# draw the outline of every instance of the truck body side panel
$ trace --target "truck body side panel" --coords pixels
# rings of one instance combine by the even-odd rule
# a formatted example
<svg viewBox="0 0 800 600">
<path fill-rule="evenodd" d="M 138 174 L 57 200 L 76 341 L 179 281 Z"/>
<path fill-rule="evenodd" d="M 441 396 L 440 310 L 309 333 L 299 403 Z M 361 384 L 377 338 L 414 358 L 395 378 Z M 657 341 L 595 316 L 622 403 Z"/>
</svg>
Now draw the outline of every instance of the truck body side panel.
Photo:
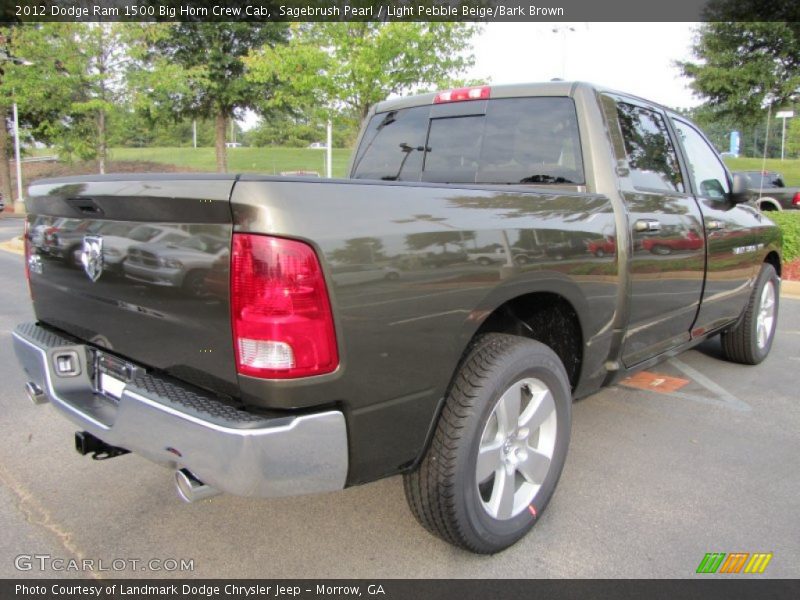
<svg viewBox="0 0 800 600">
<path fill-rule="evenodd" d="M 350 483 L 366 481 L 400 469 L 418 457 L 438 404 L 471 337 L 490 314 L 507 300 L 539 291 L 559 294 L 572 304 L 580 318 L 585 346 L 581 380 L 604 377 L 616 306 L 617 266 L 614 254 L 599 257 L 587 251 L 587 240 L 600 239 L 614 228 L 614 216 L 609 200 L 600 195 L 551 193 L 514 188 L 488 188 L 345 181 L 337 182 L 289 181 L 243 175 L 231 195 L 235 231 L 260 233 L 302 239 L 316 246 L 326 272 L 334 312 L 341 359 L 340 369 L 331 375 L 296 381 L 266 382 L 240 376 L 243 401 L 275 408 L 302 408 L 328 401 L 343 406 L 348 417 L 351 459 Z"/>
</svg>

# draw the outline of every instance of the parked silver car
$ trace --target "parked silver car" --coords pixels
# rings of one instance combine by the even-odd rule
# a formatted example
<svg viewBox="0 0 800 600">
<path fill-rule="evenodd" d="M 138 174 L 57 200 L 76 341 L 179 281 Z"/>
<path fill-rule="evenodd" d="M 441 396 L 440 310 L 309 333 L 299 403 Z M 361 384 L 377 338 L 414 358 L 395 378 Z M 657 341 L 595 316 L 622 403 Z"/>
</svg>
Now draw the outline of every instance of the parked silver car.
<svg viewBox="0 0 800 600">
<path fill-rule="evenodd" d="M 202 295 L 205 291 L 205 279 L 217 259 L 222 255 L 229 252 L 229 245 L 226 240 L 206 234 L 197 234 L 179 241 L 139 244 L 130 247 L 123 266 L 125 277 L 157 286 L 183 288 L 195 295 Z"/>
</svg>

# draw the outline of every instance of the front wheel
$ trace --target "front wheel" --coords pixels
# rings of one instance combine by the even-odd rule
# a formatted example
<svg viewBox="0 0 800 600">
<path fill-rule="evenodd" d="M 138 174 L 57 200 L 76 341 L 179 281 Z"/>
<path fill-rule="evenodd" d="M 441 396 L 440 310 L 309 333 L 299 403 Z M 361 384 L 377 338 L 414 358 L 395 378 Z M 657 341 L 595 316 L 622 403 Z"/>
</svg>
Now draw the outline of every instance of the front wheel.
<svg viewBox="0 0 800 600">
<path fill-rule="evenodd" d="M 488 334 L 477 340 L 453 381 L 429 449 L 417 470 L 404 476 L 405 493 L 413 514 L 426 529 L 450 543 L 476 553 L 489 554 L 503 550 L 522 538 L 536 522 L 552 497 L 566 458 L 571 426 L 571 396 L 569 382 L 562 362 L 550 348 L 530 339 L 504 334 Z"/>
<path fill-rule="evenodd" d="M 734 362 L 753 365 L 758 364 L 766 358 L 770 351 L 776 329 L 779 304 L 779 289 L 780 281 L 772 264 L 764 263 L 751 293 L 743 316 L 737 327 L 722 334 L 721 343 L 725 358 Z"/>
</svg>

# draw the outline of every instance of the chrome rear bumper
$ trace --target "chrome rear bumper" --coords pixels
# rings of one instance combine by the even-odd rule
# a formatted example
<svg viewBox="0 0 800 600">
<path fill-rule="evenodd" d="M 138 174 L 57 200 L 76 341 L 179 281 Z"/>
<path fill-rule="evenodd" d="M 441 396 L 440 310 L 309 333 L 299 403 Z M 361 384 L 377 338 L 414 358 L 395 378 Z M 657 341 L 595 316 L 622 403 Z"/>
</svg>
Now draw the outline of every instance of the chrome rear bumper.
<svg viewBox="0 0 800 600">
<path fill-rule="evenodd" d="M 242 496 L 283 496 L 339 490 L 344 487 L 348 468 L 347 435 L 344 414 L 333 410 L 307 415 L 269 418 L 235 408 L 204 392 L 180 385 L 151 374 L 137 373 L 124 388 L 118 401 L 93 391 L 88 347 L 31 322 L 18 326 L 12 334 L 15 352 L 30 381 L 37 386 L 56 408 L 82 429 L 110 445 L 135 452 L 153 461 L 175 469 L 186 468 L 207 484 L 221 491 Z M 77 357 L 76 373 L 60 375 L 56 367 L 58 356 Z"/>
</svg>

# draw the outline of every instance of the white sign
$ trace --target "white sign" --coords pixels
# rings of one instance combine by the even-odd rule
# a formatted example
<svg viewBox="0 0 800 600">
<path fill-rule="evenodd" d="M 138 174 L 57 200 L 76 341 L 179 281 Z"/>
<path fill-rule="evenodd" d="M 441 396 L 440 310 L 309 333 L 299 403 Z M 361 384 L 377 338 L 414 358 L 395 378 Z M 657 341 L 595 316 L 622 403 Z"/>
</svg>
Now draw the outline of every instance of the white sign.
<svg viewBox="0 0 800 600">
<path fill-rule="evenodd" d="M 794 117 L 794 111 L 788 110 L 786 111 L 780 111 L 776 113 L 776 118 L 783 119 L 790 118 Z"/>
</svg>

